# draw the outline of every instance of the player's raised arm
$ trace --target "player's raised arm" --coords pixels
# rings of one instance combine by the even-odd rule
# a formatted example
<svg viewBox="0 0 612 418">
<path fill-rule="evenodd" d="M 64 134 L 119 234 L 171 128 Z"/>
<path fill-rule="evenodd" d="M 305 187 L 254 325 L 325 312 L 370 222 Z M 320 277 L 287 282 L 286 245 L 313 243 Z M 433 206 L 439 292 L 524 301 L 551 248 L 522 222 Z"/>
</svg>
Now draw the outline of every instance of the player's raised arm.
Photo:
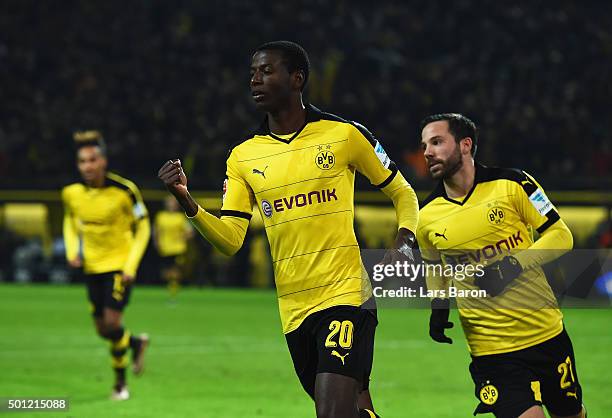
<svg viewBox="0 0 612 418">
<path fill-rule="evenodd" d="M 158 176 L 164 183 L 169 191 L 173 194 L 198 232 L 217 249 L 226 255 L 234 255 L 240 248 L 244 240 L 251 216 L 253 198 L 246 184 L 232 166 L 232 155 L 229 156 L 227 166 L 227 178 L 225 187 L 223 207 L 221 211 L 221 218 L 212 215 L 199 206 L 191 196 L 187 187 L 187 178 L 182 168 L 180 160 L 168 160 L 159 171 Z"/>
<path fill-rule="evenodd" d="M 418 200 L 416 194 L 410 185 L 398 170 L 394 163 L 388 156 L 382 146 L 366 128 L 359 124 L 355 123 L 350 132 L 349 137 L 350 159 L 349 163 L 368 178 L 373 185 L 385 193 L 392 201 L 395 207 L 398 226 L 398 232 L 395 242 L 395 248 L 406 255 L 409 259 L 414 259 L 411 250 L 415 242 L 415 233 L 418 222 Z"/>
<path fill-rule="evenodd" d="M 164 184 L 168 190 L 177 200 L 184 210 L 187 216 L 191 217 L 195 216 L 198 210 L 198 206 L 197 204 L 190 194 L 187 187 L 187 179 L 182 168 L 180 160 L 176 159 L 177 160 L 169 160 L 162 166 L 158 172 L 158 177 Z"/>
</svg>

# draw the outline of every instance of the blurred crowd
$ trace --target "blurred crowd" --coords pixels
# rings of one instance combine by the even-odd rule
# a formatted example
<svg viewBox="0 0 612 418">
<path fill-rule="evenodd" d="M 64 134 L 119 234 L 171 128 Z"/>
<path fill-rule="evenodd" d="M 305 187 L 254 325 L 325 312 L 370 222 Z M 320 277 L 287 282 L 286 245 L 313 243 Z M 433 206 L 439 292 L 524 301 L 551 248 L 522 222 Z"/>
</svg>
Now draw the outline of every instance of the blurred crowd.
<svg viewBox="0 0 612 418">
<path fill-rule="evenodd" d="M 57 188 L 76 177 L 71 133 L 80 129 L 100 129 L 108 143 L 111 168 L 136 181 L 142 187 L 158 187 L 156 171 L 167 158 L 182 157 L 190 175 L 191 186 L 203 189 L 221 189 L 227 149 L 257 126 L 261 117 L 252 108 L 248 87 L 250 55 L 255 47 L 268 40 L 289 39 L 302 44 L 309 52 L 314 70 L 305 97 L 322 109 L 363 123 L 376 135 L 414 183 L 426 184 L 419 149 L 418 122 L 431 112 L 463 112 L 481 126 L 480 160 L 488 164 L 526 168 L 550 188 L 609 188 L 612 157 L 612 119 L 607 116 L 612 106 L 612 3 L 547 2 L 497 3 L 462 0 L 447 2 L 426 0 L 395 2 L 303 1 L 299 2 L 205 1 L 81 1 L 41 2 L 30 0 L 1 2 L 0 13 L 0 188 Z"/>
</svg>

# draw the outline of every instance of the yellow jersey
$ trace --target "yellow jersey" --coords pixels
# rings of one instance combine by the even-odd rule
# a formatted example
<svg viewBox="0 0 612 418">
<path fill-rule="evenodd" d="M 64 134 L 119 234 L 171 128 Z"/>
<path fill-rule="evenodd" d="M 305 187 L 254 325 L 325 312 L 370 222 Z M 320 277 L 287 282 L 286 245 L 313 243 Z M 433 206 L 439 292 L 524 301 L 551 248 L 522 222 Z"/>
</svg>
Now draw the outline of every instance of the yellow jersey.
<svg viewBox="0 0 612 418">
<path fill-rule="evenodd" d="M 184 213 L 168 211 L 164 210 L 157 213 L 154 220 L 154 234 L 158 252 L 160 256 L 165 257 L 181 255 L 185 253 L 187 249 L 188 232 L 191 227 L 189 223 L 185 218 Z"/>
<path fill-rule="evenodd" d="M 254 204 L 259 208 L 270 245 L 283 332 L 287 333 L 297 328 L 309 314 L 337 305 L 361 306 L 372 294 L 370 283 L 361 261 L 360 251 L 354 232 L 354 184 L 356 170 L 365 175 L 373 185 L 381 189 L 395 187 L 394 178 L 403 178 L 378 141 L 363 126 L 320 111 L 308 104 L 305 126 L 290 137 L 273 135 L 269 130 L 266 122 L 250 137 L 232 149 L 227 161 L 227 173 L 221 215 L 250 219 Z M 400 226 L 414 231 L 416 227 L 416 209 L 412 221 Z"/>
<path fill-rule="evenodd" d="M 134 275 L 148 243 L 150 232 L 147 210 L 143 202 L 140 192 L 134 183 L 118 175 L 108 172 L 103 187 L 92 188 L 81 182 L 72 184 L 63 188 L 61 193 L 64 206 L 64 236 L 67 260 L 75 259 L 79 252 L 79 246 L 82 245 L 83 265 L 85 274 L 95 274 L 116 271 L 122 271 L 127 274 Z"/>
<path fill-rule="evenodd" d="M 448 198 L 442 181 L 421 206 L 417 238 L 424 260 L 428 263 L 438 263 L 444 265 L 483 265 L 529 248 L 534 243 L 530 227 L 542 233 L 560 220 L 559 214 L 538 183 L 525 172 L 518 170 L 486 167 L 477 163 L 474 186 L 462 200 Z M 476 356 L 515 351 L 538 344 L 555 336 L 563 330 L 562 314 L 558 308 L 557 301 L 540 266 L 526 270 L 497 297 L 456 297 L 461 321 L 471 354 Z M 465 295 L 470 295 L 469 291 L 477 290 L 473 277 L 462 277 L 460 281 L 455 277 L 450 283 L 440 277 L 428 278 L 428 288 L 454 288 Z"/>
</svg>

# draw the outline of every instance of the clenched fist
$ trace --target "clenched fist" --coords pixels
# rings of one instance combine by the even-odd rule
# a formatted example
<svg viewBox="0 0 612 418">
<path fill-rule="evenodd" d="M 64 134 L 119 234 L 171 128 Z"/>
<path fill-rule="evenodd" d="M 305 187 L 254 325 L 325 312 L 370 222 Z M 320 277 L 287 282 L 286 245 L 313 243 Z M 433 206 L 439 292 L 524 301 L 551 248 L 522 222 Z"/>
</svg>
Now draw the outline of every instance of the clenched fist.
<svg viewBox="0 0 612 418">
<path fill-rule="evenodd" d="M 158 178 L 162 180 L 169 192 L 173 194 L 188 216 L 194 217 L 198 210 L 198 206 L 191 196 L 187 188 L 187 178 L 182 167 L 180 160 L 176 159 L 177 160 L 168 160 L 160 169 L 158 173 Z"/>
<path fill-rule="evenodd" d="M 157 176 L 163 181 L 167 189 L 177 198 L 184 196 L 188 193 L 187 188 L 187 179 L 179 159 L 167 161 L 160 169 Z"/>
</svg>

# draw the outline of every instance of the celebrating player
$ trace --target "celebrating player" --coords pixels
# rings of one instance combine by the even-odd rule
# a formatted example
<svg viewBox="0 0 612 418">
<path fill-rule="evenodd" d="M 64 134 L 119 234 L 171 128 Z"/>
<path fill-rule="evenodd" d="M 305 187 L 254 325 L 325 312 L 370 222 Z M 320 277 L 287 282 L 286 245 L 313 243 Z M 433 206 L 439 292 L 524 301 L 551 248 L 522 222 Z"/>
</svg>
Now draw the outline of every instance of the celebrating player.
<svg viewBox="0 0 612 418">
<path fill-rule="evenodd" d="M 463 280 L 450 280 L 428 268 L 427 282 L 430 291 L 450 291 L 451 286 L 464 291 L 485 290 L 485 296 L 457 298 L 460 318 L 472 358 L 470 369 L 480 403 L 474 413 L 493 412 L 497 418 L 544 418 L 543 404 L 553 417 L 586 417 L 571 341 L 564 327 L 561 312 L 541 267 L 572 248 L 573 242 L 571 233 L 535 179 L 521 170 L 486 167 L 473 161 L 477 143 L 477 129 L 472 121 L 460 114 L 439 114 L 426 117 L 421 124 L 422 145 L 431 176 L 440 181 L 436 189 L 422 204 L 417 238 L 424 260 L 431 264 L 451 265 L 480 264 L 481 270 L 474 270 L 473 277 Z M 436 342 L 453 343 L 443 332 L 453 324 L 449 321 L 449 298 L 433 298 L 430 322 L 430 335 Z M 540 233 L 540 238 L 534 242 L 529 232 L 528 226 Z"/>
<path fill-rule="evenodd" d="M 385 152 L 381 145 L 365 127 L 321 111 L 301 99 L 309 74 L 309 60 L 303 48 L 293 42 L 277 41 L 261 45 L 252 56 L 250 88 L 257 108 L 267 113 L 260 128 L 231 150 L 227 162 L 227 175 L 221 217 L 217 218 L 197 205 L 188 192 L 187 181 L 179 160 L 170 160 L 159 170 L 159 176 L 184 209 L 198 231 L 213 245 L 226 254 L 233 254 L 241 247 L 255 203 L 261 213 L 271 249 L 282 325 L 294 366 L 303 387 L 315 401 L 317 418 L 340 418 L 375 417 L 368 387 L 373 358 L 374 335 L 377 321 L 375 312 L 361 307 L 373 294 L 363 266 L 353 228 L 353 202 L 355 171 L 360 172 L 394 201 L 399 226 L 392 257 L 410 257 L 418 215 L 416 195 Z"/>
<path fill-rule="evenodd" d="M 65 211 L 64 222 L 64 238 L 68 263 L 75 268 L 83 267 L 96 330 L 99 336 L 110 341 L 111 347 L 112 364 L 117 378 L 110 398 L 116 400 L 125 400 L 130 398 L 126 383 L 127 351 L 131 347 L 134 373 L 139 374 L 143 369 L 144 353 L 148 343 L 148 335 L 133 336 L 122 325 L 122 311 L 127 306 L 138 266 L 150 239 L 150 227 L 147 211 L 138 189 L 134 183 L 108 171 L 104 140 L 98 131 L 87 131 L 74 134 L 77 147 L 77 165 L 83 181 L 66 186 L 61 192 Z"/>
</svg>

